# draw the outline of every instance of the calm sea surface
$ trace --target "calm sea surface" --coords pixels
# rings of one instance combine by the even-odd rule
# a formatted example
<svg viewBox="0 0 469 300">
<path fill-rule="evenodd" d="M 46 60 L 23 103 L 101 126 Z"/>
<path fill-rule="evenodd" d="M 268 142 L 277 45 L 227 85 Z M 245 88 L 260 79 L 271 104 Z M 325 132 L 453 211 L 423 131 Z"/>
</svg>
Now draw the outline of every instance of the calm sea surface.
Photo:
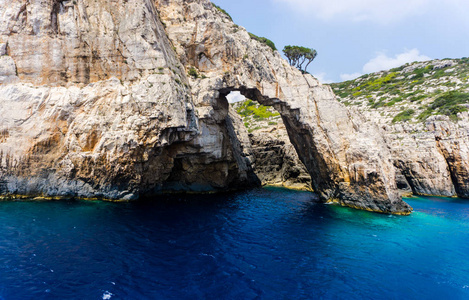
<svg viewBox="0 0 469 300">
<path fill-rule="evenodd" d="M 0 299 L 469 299 L 469 200 L 441 198 L 420 198 L 406 199 L 416 210 L 410 217 L 387 216 L 316 203 L 314 194 L 267 188 L 232 194 L 201 196 L 178 196 L 164 197 L 155 202 L 126 203 L 82 202 L 0 202 Z"/>
</svg>

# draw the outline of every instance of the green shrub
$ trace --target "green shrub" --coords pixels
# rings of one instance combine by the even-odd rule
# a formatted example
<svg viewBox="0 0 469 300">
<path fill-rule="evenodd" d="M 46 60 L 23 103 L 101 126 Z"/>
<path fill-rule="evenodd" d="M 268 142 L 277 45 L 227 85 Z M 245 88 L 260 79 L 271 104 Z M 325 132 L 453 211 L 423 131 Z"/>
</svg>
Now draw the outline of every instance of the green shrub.
<svg viewBox="0 0 469 300">
<path fill-rule="evenodd" d="M 392 122 L 394 123 L 398 122 L 402 122 L 407 121 L 412 119 L 412 117 L 415 113 L 416 112 L 412 109 L 408 109 L 398 114 L 393 118 Z"/>
<path fill-rule="evenodd" d="M 341 98 L 346 98 L 351 95 L 350 94 L 350 93 L 346 91 L 341 92 L 337 93 L 337 97 L 338 96 Z"/>
<path fill-rule="evenodd" d="M 403 70 L 405 66 L 404 65 L 396 68 L 391 69 L 390 72 L 398 72 Z"/>
<path fill-rule="evenodd" d="M 385 104 L 387 106 L 393 106 L 395 103 L 403 101 L 403 98 L 401 97 L 395 97 L 397 98 L 392 98 L 391 101 Z"/>
<path fill-rule="evenodd" d="M 422 99 L 426 98 L 426 96 L 424 95 L 417 95 L 419 96 L 412 97 L 408 100 L 411 102 L 415 102 Z"/>
<path fill-rule="evenodd" d="M 251 38 L 256 40 L 270 47 L 273 51 L 277 50 L 277 49 L 274 43 L 270 40 L 264 37 L 260 37 L 255 35 L 251 33 L 249 33 L 249 34 Z"/>
<path fill-rule="evenodd" d="M 444 77 L 448 75 L 443 69 L 441 69 L 437 70 L 432 76 L 431 75 L 432 79 L 438 79 L 442 77 Z"/>
<path fill-rule="evenodd" d="M 417 118 L 421 121 L 425 121 L 428 117 L 432 115 L 432 110 L 429 108 L 426 109 L 426 110 L 419 114 L 419 116 Z"/>
<path fill-rule="evenodd" d="M 460 105 L 461 104 L 469 103 L 469 93 L 462 93 L 454 91 L 451 91 L 443 94 L 434 101 L 430 107 L 431 109 L 436 110 L 440 114 L 447 115 L 453 120 L 457 120 L 457 113 L 467 111 L 467 108 Z"/>
<path fill-rule="evenodd" d="M 382 98 L 381 97 L 380 101 L 377 102 L 372 105 L 372 108 L 377 108 L 381 107 L 385 105 L 385 97 L 384 99 Z"/>
<path fill-rule="evenodd" d="M 422 121 L 426 120 L 430 115 L 435 114 L 444 115 L 449 116 L 451 120 L 455 121 L 458 119 L 457 114 L 461 112 L 467 111 L 467 108 L 460 105 L 463 104 L 469 103 L 469 94 L 455 91 L 451 91 L 441 95 L 423 112 L 417 118 Z"/>
<path fill-rule="evenodd" d="M 191 67 L 188 72 L 188 75 L 196 79 L 200 76 L 199 75 L 197 71 L 194 67 Z"/>
<path fill-rule="evenodd" d="M 230 16 L 228 12 L 225 11 L 225 10 L 213 3 L 211 4 L 219 11 L 224 14 L 232 21 L 233 21 L 231 16 Z"/>
<path fill-rule="evenodd" d="M 430 65 L 425 67 L 424 68 L 416 69 L 412 73 L 416 75 L 412 78 L 414 79 L 417 79 L 424 78 L 424 74 L 430 73 L 433 69 L 433 67 L 434 66 Z"/>
<path fill-rule="evenodd" d="M 268 110 L 268 107 L 259 104 L 249 99 L 247 100 L 246 100 L 236 109 L 239 115 L 243 116 L 245 118 L 249 116 L 257 120 L 262 120 L 267 119 L 273 117 L 279 116 L 279 113 L 275 112 L 275 113 Z"/>
</svg>

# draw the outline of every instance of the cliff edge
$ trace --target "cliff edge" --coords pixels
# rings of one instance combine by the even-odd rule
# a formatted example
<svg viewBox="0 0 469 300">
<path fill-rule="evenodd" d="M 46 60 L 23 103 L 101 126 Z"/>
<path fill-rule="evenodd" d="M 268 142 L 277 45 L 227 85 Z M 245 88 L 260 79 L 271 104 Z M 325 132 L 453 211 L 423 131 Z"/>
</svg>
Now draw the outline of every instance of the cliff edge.
<svg viewBox="0 0 469 300">
<path fill-rule="evenodd" d="M 252 158 L 246 146 L 246 130 L 240 120 L 233 115 L 226 99 L 228 93 L 235 90 L 262 104 L 274 107 L 281 115 L 292 143 L 311 176 L 313 187 L 324 201 L 332 201 L 357 208 L 388 213 L 407 214 L 412 210 L 399 196 L 390 152 L 376 126 L 365 122 L 360 114 L 352 113 L 336 100 L 331 89 L 288 65 L 276 51 L 250 37 L 246 30 L 236 25 L 207 0 L 201 0 L 69 1 L 46 0 L 34 1 L 17 0 L 0 5 L 0 96 L 0 194 L 15 195 L 130 199 L 167 191 L 210 191 L 244 187 L 260 184 L 252 168 Z"/>
</svg>

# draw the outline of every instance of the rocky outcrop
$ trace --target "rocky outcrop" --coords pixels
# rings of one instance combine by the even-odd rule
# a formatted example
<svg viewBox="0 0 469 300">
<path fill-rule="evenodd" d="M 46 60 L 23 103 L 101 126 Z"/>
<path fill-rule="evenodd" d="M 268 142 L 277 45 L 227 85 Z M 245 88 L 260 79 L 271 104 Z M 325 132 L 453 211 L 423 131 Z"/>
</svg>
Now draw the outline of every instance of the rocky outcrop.
<svg viewBox="0 0 469 300">
<path fill-rule="evenodd" d="M 204 191 L 233 188 L 257 184 L 252 169 L 252 161 L 243 144 L 244 127 L 231 114 L 225 97 L 230 91 L 238 90 L 247 97 L 276 108 L 281 114 L 291 141 L 312 178 L 314 188 L 322 199 L 358 208 L 388 213 L 407 214 L 412 210 L 398 195 L 390 153 L 376 127 L 369 124 L 337 102 L 330 88 L 319 84 L 312 76 L 302 74 L 283 60 L 279 54 L 260 42 L 251 39 L 247 32 L 233 23 L 207 0 L 64 1 L 46 0 L 32 2 L 17 0 L 7 4 L 0 4 L 0 42 L 6 55 L 1 59 L 0 114 L 2 183 L 2 194 L 96 197 L 116 199 L 131 199 L 164 191 Z M 200 78 L 187 78 L 188 68 L 195 68 Z"/>
<path fill-rule="evenodd" d="M 468 197 L 468 173 L 467 158 L 469 139 L 469 117 L 466 111 L 469 103 L 469 83 L 467 79 L 469 72 L 469 58 L 450 59 L 416 62 L 391 70 L 365 75 L 351 81 L 332 85 L 342 102 L 352 106 L 353 110 L 365 116 L 368 122 L 379 124 L 392 155 L 398 174 L 398 187 L 417 195 L 428 195 Z"/>
<path fill-rule="evenodd" d="M 0 129 L 2 133 L 0 148 L 1 176 L 4 182 L 1 193 L 69 197 L 100 197 L 114 199 L 129 199 L 162 191 L 210 191 L 254 184 L 248 178 L 249 169 L 240 169 L 226 122 L 228 115 L 228 104 L 213 91 L 211 97 L 215 99 L 206 117 L 198 117 L 185 70 L 173 50 L 154 5 L 151 1 L 48 1 L 18 1 L 0 6 L 0 13 L 5 17 L 0 24 L 0 42 L 5 55 L 1 58 L 0 115 Z"/>
<path fill-rule="evenodd" d="M 469 140 L 468 134 L 469 130 L 468 114 L 464 112 L 459 114 L 460 119 L 455 123 L 445 116 L 437 116 L 429 118 L 424 124 L 397 124 L 393 126 L 384 126 L 387 141 L 392 151 L 396 166 L 403 176 L 414 194 L 421 195 L 456 196 L 468 198 L 469 192 L 469 168 L 468 164 Z"/>
<path fill-rule="evenodd" d="M 252 153 L 255 159 L 254 172 L 261 181 L 263 185 L 278 186 L 294 189 L 303 190 L 312 190 L 311 177 L 303 164 L 300 160 L 293 145 L 290 142 L 285 127 L 280 124 L 267 129 L 255 130 L 249 135 L 252 148 Z"/>
<path fill-rule="evenodd" d="M 311 76 L 302 74 L 281 58 L 278 52 L 273 51 L 267 46 L 251 39 L 246 31 L 230 22 L 229 18 L 213 8 L 209 1 L 157 1 L 161 17 L 166 25 L 169 38 L 173 41 L 180 59 L 184 64 L 196 67 L 203 76 L 191 84 L 197 88 L 197 99 L 210 99 L 204 96 L 205 91 L 217 90 L 223 95 L 227 95 L 230 91 L 238 90 L 246 97 L 257 101 L 264 105 L 273 106 L 279 111 L 285 124 L 291 140 L 312 178 L 314 188 L 324 200 L 337 202 L 354 207 L 376 211 L 407 214 L 411 210 L 401 199 L 397 191 L 394 169 L 388 149 L 376 128 L 365 123 L 360 116 L 352 115 L 343 105 L 337 102 L 334 95 L 329 87 L 322 86 Z M 184 17 L 191 22 L 183 22 Z"/>
<path fill-rule="evenodd" d="M 290 142 L 287 131 L 279 113 L 278 113 L 271 107 L 266 107 L 247 99 L 247 100 L 236 102 L 231 104 L 241 118 L 249 133 L 250 152 L 254 160 L 253 166 L 254 172 L 264 186 L 275 186 L 298 190 L 311 191 L 312 187 L 311 178 L 307 170 L 301 161 L 294 147 Z"/>
<path fill-rule="evenodd" d="M 406 181 L 413 194 L 422 195 L 428 195 L 451 196 L 455 195 L 455 191 L 452 182 L 451 176 L 445 159 L 441 152 L 438 148 L 434 133 L 427 131 L 416 131 L 411 125 L 405 124 L 387 128 L 386 134 L 387 140 L 392 151 L 396 168 L 400 171 L 403 176 L 403 181 Z"/>
</svg>

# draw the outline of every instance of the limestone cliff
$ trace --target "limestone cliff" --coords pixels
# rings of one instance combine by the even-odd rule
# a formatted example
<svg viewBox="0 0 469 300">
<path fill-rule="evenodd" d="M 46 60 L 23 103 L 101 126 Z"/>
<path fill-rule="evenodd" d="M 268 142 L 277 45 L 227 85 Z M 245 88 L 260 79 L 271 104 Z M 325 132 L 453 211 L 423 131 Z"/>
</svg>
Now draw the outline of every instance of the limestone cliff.
<svg viewBox="0 0 469 300">
<path fill-rule="evenodd" d="M 2 58 L 2 84 L 0 88 L 0 126 L 2 134 L 0 149 L 3 194 L 59 196 L 100 197 L 114 199 L 126 199 L 164 190 L 186 190 L 205 191 L 252 184 L 246 170 L 239 169 L 226 120 L 229 106 L 220 101 L 210 107 L 212 114 L 204 119 L 197 116 L 186 71 L 175 54 L 159 19 L 155 5 L 150 1 L 46 1 L 16 1 L 1 4 L 0 12 L 3 17 L 0 29 L 0 42 L 4 51 Z"/>
<path fill-rule="evenodd" d="M 312 190 L 311 178 L 307 170 L 301 161 L 294 147 L 289 140 L 287 131 L 279 113 L 275 111 L 272 107 L 267 107 L 248 99 L 247 100 L 236 102 L 231 104 L 242 119 L 244 126 L 248 129 L 251 154 L 254 159 L 253 168 L 255 173 L 263 185 L 284 187 L 292 189 L 303 190 L 308 191 Z"/>
<path fill-rule="evenodd" d="M 277 125 L 267 129 L 261 129 L 254 131 L 249 135 L 253 154 L 255 158 L 254 171 L 261 181 L 263 185 L 278 186 L 300 190 L 312 190 L 312 182 L 311 177 L 304 165 L 299 158 L 294 147 L 289 140 L 285 127 L 281 125 Z"/>
<path fill-rule="evenodd" d="M 407 214 L 411 209 L 398 195 L 391 155 L 376 127 L 364 121 L 360 115 L 352 113 L 336 100 L 330 88 L 319 84 L 312 76 L 302 74 L 287 64 L 277 52 L 250 37 L 244 29 L 237 26 L 207 0 L 137 0 L 133 1 L 117 0 L 37 1 L 15 0 L 10 3 L 0 3 L 0 49 L 3 55 L 0 60 L 0 130 L 1 194 L 10 194 L 131 199 L 164 191 L 204 191 L 242 187 L 259 183 L 252 169 L 252 159 L 245 145 L 245 130 L 240 121 L 232 115 L 225 97 L 230 91 L 238 90 L 249 98 L 274 107 L 280 112 L 291 140 L 312 178 L 313 186 L 323 200 L 328 200 L 363 209 L 390 213 Z M 187 72 L 192 69 L 201 76 L 187 77 Z"/>
<path fill-rule="evenodd" d="M 469 116 L 467 112 L 469 105 L 469 58 L 426 61 L 408 64 L 392 70 L 365 75 L 354 80 L 333 85 L 334 90 L 340 96 L 339 100 L 366 116 L 369 122 L 377 123 L 381 129 L 393 156 L 394 164 L 400 174 L 399 185 L 414 194 L 423 195 L 456 196 L 468 198 L 469 194 L 469 166 L 467 162 L 469 158 Z"/>
</svg>

